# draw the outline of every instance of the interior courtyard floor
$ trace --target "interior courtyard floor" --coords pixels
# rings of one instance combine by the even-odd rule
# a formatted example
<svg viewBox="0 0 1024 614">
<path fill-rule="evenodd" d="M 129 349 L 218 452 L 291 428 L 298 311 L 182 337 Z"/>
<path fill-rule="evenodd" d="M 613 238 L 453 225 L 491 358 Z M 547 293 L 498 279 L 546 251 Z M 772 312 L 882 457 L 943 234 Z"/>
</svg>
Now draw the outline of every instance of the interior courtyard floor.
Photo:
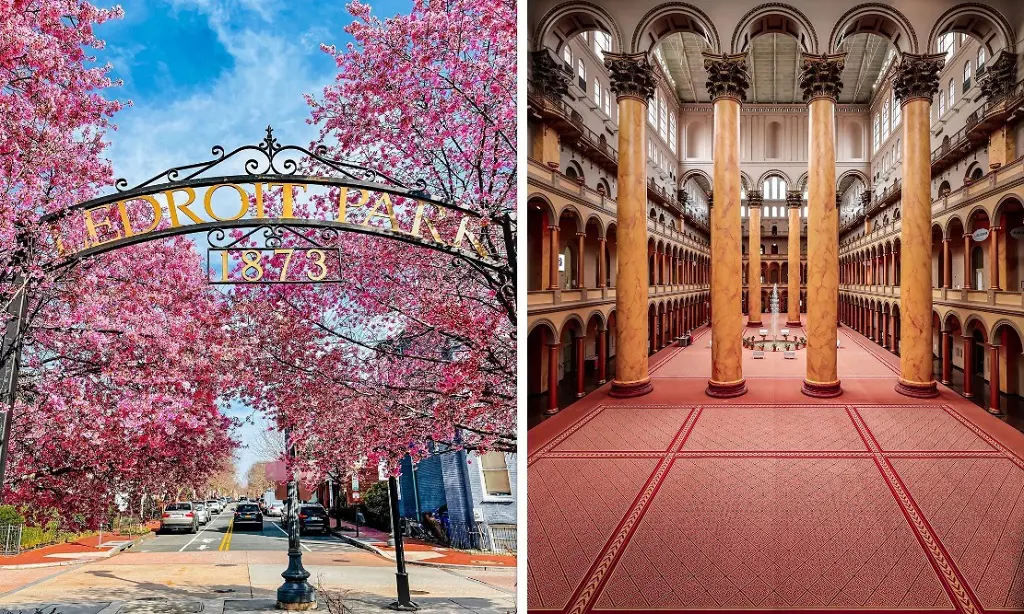
<svg viewBox="0 0 1024 614">
<path fill-rule="evenodd" d="M 787 360 L 780 351 L 759 359 L 744 349 L 745 397 L 715 400 L 703 394 L 710 371 L 709 328 L 698 330 L 690 348 L 666 348 L 650 358 L 654 392 L 635 399 L 611 399 L 606 385 L 528 431 L 528 608 L 532 611 L 722 611 L 1003 612 L 1024 612 L 1024 434 L 942 385 L 937 399 L 911 399 L 895 393 L 899 359 L 846 327 L 840 328 L 839 371 L 844 393 L 835 399 L 813 399 L 800 393 L 806 350 Z"/>
</svg>

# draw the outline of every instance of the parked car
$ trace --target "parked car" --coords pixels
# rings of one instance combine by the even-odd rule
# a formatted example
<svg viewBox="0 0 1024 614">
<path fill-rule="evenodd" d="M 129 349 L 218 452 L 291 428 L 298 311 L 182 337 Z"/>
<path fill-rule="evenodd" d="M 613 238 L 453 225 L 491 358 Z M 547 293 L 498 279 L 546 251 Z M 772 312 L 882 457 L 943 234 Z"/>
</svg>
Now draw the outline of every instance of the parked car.
<svg viewBox="0 0 1024 614">
<path fill-rule="evenodd" d="M 233 522 L 235 529 L 240 529 L 246 526 L 257 526 L 262 532 L 263 526 L 263 515 L 258 506 L 253 503 L 239 503 L 234 511 Z"/>
<path fill-rule="evenodd" d="M 179 530 L 186 530 L 190 533 L 197 533 L 199 526 L 199 521 L 192 504 L 188 502 L 175 502 L 165 506 L 161 516 L 160 532 Z"/>
<path fill-rule="evenodd" d="M 299 524 L 300 534 L 312 531 L 316 531 L 326 535 L 329 533 L 329 528 L 327 512 L 323 506 L 318 504 L 302 504 L 299 510 Z"/>
<path fill-rule="evenodd" d="M 265 515 L 269 517 L 283 517 L 284 509 L 284 502 L 280 501 L 273 501 L 268 505 L 267 510 Z"/>
<path fill-rule="evenodd" d="M 211 518 L 209 510 L 206 508 L 205 503 L 196 501 L 197 502 L 193 502 L 193 509 L 198 519 L 199 525 L 204 525 L 208 523 Z"/>
</svg>

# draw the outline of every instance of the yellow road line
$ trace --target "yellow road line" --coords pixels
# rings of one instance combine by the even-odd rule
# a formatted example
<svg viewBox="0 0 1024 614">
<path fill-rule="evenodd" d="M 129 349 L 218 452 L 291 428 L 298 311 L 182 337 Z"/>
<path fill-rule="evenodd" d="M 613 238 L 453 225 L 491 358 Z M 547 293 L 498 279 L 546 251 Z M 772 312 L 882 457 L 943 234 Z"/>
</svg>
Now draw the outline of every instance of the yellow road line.
<svg viewBox="0 0 1024 614">
<path fill-rule="evenodd" d="M 227 529 L 218 549 L 220 551 L 227 551 L 230 549 L 231 541 L 233 533 L 233 517 L 229 522 Z"/>
</svg>

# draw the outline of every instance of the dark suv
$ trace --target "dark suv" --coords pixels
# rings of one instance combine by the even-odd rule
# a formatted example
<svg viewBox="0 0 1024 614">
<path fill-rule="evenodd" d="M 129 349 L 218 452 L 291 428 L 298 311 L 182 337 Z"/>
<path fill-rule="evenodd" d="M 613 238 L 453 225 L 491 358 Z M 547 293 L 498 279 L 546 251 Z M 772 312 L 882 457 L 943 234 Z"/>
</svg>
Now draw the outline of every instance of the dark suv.
<svg viewBox="0 0 1024 614">
<path fill-rule="evenodd" d="M 236 529 L 240 529 L 244 526 L 257 526 L 262 532 L 263 528 L 263 515 L 259 508 L 259 506 L 253 503 L 239 503 L 236 507 L 234 513 L 233 524 Z"/>
<path fill-rule="evenodd" d="M 316 504 L 304 504 L 300 506 L 299 515 L 299 523 L 300 533 L 306 533 L 310 531 L 317 531 L 325 535 L 329 533 L 329 527 L 326 510 L 322 505 Z"/>
</svg>

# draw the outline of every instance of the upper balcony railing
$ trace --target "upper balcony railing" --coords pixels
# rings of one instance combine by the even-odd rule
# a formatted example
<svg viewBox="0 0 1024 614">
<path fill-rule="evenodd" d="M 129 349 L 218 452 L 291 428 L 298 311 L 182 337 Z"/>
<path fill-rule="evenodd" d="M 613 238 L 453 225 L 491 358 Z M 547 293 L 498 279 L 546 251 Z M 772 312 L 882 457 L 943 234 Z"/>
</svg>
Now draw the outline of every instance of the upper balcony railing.
<svg viewBox="0 0 1024 614">
<path fill-rule="evenodd" d="M 965 155 L 988 140 L 988 136 L 992 129 L 1009 119 L 1020 110 L 1024 97 L 1024 80 L 1019 81 L 1006 93 L 987 100 L 968 116 L 965 126 L 952 135 L 944 137 L 940 145 L 931 154 L 931 172 L 933 177 L 953 165 Z"/>
<path fill-rule="evenodd" d="M 544 119 L 551 120 L 552 126 L 568 142 L 576 145 L 599 164 L 610 170 L 618 167 L 618 153 L 603 134 L 599 134 L 587 127 L 581 114 L 560 97 L 554 97 L 545 93 L 531 81 L 528 85 L 528 102 L 532 111 Z"/>
</svg>

